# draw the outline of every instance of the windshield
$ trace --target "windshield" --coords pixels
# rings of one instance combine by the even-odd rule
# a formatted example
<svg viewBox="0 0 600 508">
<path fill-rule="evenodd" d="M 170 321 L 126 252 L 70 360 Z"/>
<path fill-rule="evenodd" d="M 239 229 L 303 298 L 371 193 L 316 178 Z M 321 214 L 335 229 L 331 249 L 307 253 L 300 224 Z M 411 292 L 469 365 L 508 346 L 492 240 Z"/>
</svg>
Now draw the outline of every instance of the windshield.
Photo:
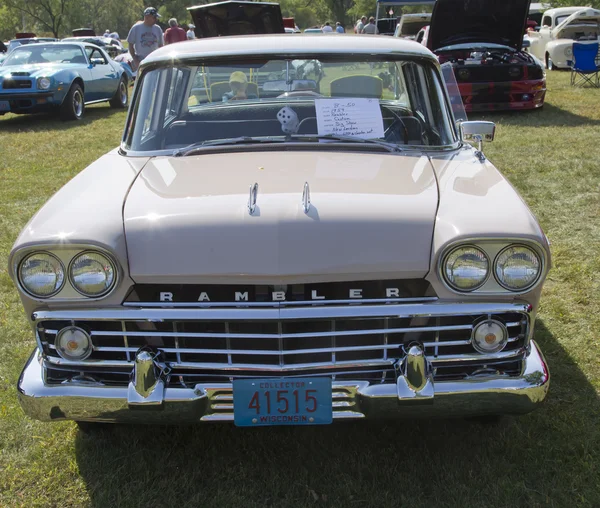
<svg viewBox="0 0 600 508">
<path fill-rule="evenodd" d="M 47 45 L 37 43 L 19 47 L 13 50 L 3 63 L 3 66 L 30 64 L 51 63 L 86 63 L 87 61 L 80 46 L 72 45 Z"/>
<path fill-rule="evenodd" d="M 396 147 L 413 146 L 448 146 L 455 142 L 439 76 L 432 64 L 406 60 L 390 61 L 358 60 L 342 61 L 323 58 L 306 60 L 275 59 L 253 63 L 230 62 L 226 65 L 180 65 L 156 68 L 143 73 L 124 139 L 124 148 L 136 152 L 177 151 L 191 147 L 243 143 L 326 141 L 320 136 L 336 136 L 343 139 L 371 140 Z"/>
</svg>

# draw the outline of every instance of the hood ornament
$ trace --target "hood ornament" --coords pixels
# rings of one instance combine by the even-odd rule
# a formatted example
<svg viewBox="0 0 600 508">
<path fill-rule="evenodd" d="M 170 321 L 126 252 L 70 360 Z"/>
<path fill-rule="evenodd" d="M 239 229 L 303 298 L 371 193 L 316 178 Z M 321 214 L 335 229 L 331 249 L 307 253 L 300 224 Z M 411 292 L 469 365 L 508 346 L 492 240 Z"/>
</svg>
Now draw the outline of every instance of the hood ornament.
<svg viewBox="0 0 600 508">
<path fill-rule="evenodd" d="M 247 207 L 248 209 L 249 215 L 253 215 L 254 212 L 256 208 L 257 197 L 258 191 L 258 183 L 254 183 L 256 184 L 250 186 L 249 191 L 249 198 Z"/>
<path fill-rule="evenodd" d="M 304 187 L 302 198 L 302 203 L 304 212 L 306 215 L 309 211 L 311 206 L 310 195 L 310 191 L 308 182 L 305 182 Z"/>
</svg>

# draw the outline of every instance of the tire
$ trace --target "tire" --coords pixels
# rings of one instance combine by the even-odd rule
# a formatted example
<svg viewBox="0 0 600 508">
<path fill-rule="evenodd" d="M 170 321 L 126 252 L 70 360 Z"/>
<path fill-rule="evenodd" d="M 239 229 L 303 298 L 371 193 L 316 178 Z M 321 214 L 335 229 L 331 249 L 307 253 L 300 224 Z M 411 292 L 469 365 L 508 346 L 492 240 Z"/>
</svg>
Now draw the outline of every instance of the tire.
<svg viewBox="0 0 600 508">
<path fill-rule="evenodd" d="M 551 71 L 557 70 L 557 68 L 553 63 L 551 58 L 549 54 L 547 52 L 546 57 L 546 68 L 549 70 L 553 70 Z"/>
<path fill-rule="evenodd" d="M 117 89 L 114 96 L 110 99 L 109 103 L 112 108 L 121 109 L 127 108 L 128 104 L 128 85 L 127 80 L 123 75 L 119 82 Z"/>
<path fill-rule="evenodd" d="M 82 91 L 80 84 L 74 83 L 67 94 L 60 107 L 60 115 L 61 119 L 66 121 L 73 120 L 82 120 L 85 108 L 83 89 Z"/>
</svg>

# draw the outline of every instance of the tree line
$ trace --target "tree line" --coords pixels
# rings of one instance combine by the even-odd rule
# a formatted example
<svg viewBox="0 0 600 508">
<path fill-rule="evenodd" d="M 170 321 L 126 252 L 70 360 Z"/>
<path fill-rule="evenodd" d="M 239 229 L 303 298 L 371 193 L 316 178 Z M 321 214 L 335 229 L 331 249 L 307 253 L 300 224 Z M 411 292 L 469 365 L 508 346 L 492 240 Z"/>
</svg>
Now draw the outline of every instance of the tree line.
<svg viewBox="0 0 600 508">
<path fill-rule="evenodd" d="M 3 0 L 0 4 L 0 40 L 11 40 L 17 32 L 33 32 L 40 36 L 67 37 L 74 28 L 93 28 L 98 35 L 107 29 L 120 34 L 121 38 L 125 38 L 130 28 L 136 21 L 141 20 L 143 9 L 150 5 L 156 7 L 161 15 L 160 23 L 165 29 L 170 18 L 175 17 L 182 24 L 191 23 L 191 18 L 186 8 L 204 2 L 191 0 Z M 338 21 L 350 30 L 357 19 L 364 15 L 368 17 L 375 14 L 377 0 L 280 0 L 282 14 L 286 17 L 294 17 L 299 27 L 304 28 L 323 25 L 327 20 L 333 24 Z M 554 0 L 549 3 L 555 6 L 579 5 L 583 3 L 600 9 L 600 0 Z M 398 17 L 404 12 L 417 12 L 430 9 L 422 7 L 402 7 L 394 6 L 391 17 Z M 390 15 L 381 13 L 381 17 Z"/>
</svg>

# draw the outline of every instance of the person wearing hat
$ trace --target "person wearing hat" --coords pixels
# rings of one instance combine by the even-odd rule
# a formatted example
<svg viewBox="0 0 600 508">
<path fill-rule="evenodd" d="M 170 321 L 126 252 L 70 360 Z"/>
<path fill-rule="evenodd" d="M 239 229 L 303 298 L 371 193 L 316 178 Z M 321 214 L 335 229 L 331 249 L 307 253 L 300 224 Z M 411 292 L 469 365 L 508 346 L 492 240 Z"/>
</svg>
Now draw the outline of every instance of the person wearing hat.
<svg viewBox="0 0 600 508">
<path fill-rule="evenodd" d="M 187 32 L 186 31 L 187 39 L 189 40 L 194 39 L 196 38 L 194 28 L 195 30 L 195 25 L 193 24 L 189 24 L 188 26 L 189 28 Z"/>
<path fill-rule="evenodd" d="M 232 100 L 239 100 L 256 99 L 258 96 L 251 94 L 247 94 L 247 90 L 248 84 L 246 76 L 244 72 L 239 71 L 235 71 L 230 75 L 229 83 L 231 91 L 224 94 L 221 101 L 226 102 Z"/>
<path fill-rule="evenodd" d="M 147 7 L 143 13 L 144 17 L 143 21 L 139 22 L 132 26 L 128 35 L 127 39 L 129 46 L 129 51 L 132 57 L 132 67 L 135 72 L 141 61 L 153 51 L 164 45 L 163 34 L 162 30 L 156 23 L 160 15 L 156 9 L 152 7 Z"/>
</svg>

